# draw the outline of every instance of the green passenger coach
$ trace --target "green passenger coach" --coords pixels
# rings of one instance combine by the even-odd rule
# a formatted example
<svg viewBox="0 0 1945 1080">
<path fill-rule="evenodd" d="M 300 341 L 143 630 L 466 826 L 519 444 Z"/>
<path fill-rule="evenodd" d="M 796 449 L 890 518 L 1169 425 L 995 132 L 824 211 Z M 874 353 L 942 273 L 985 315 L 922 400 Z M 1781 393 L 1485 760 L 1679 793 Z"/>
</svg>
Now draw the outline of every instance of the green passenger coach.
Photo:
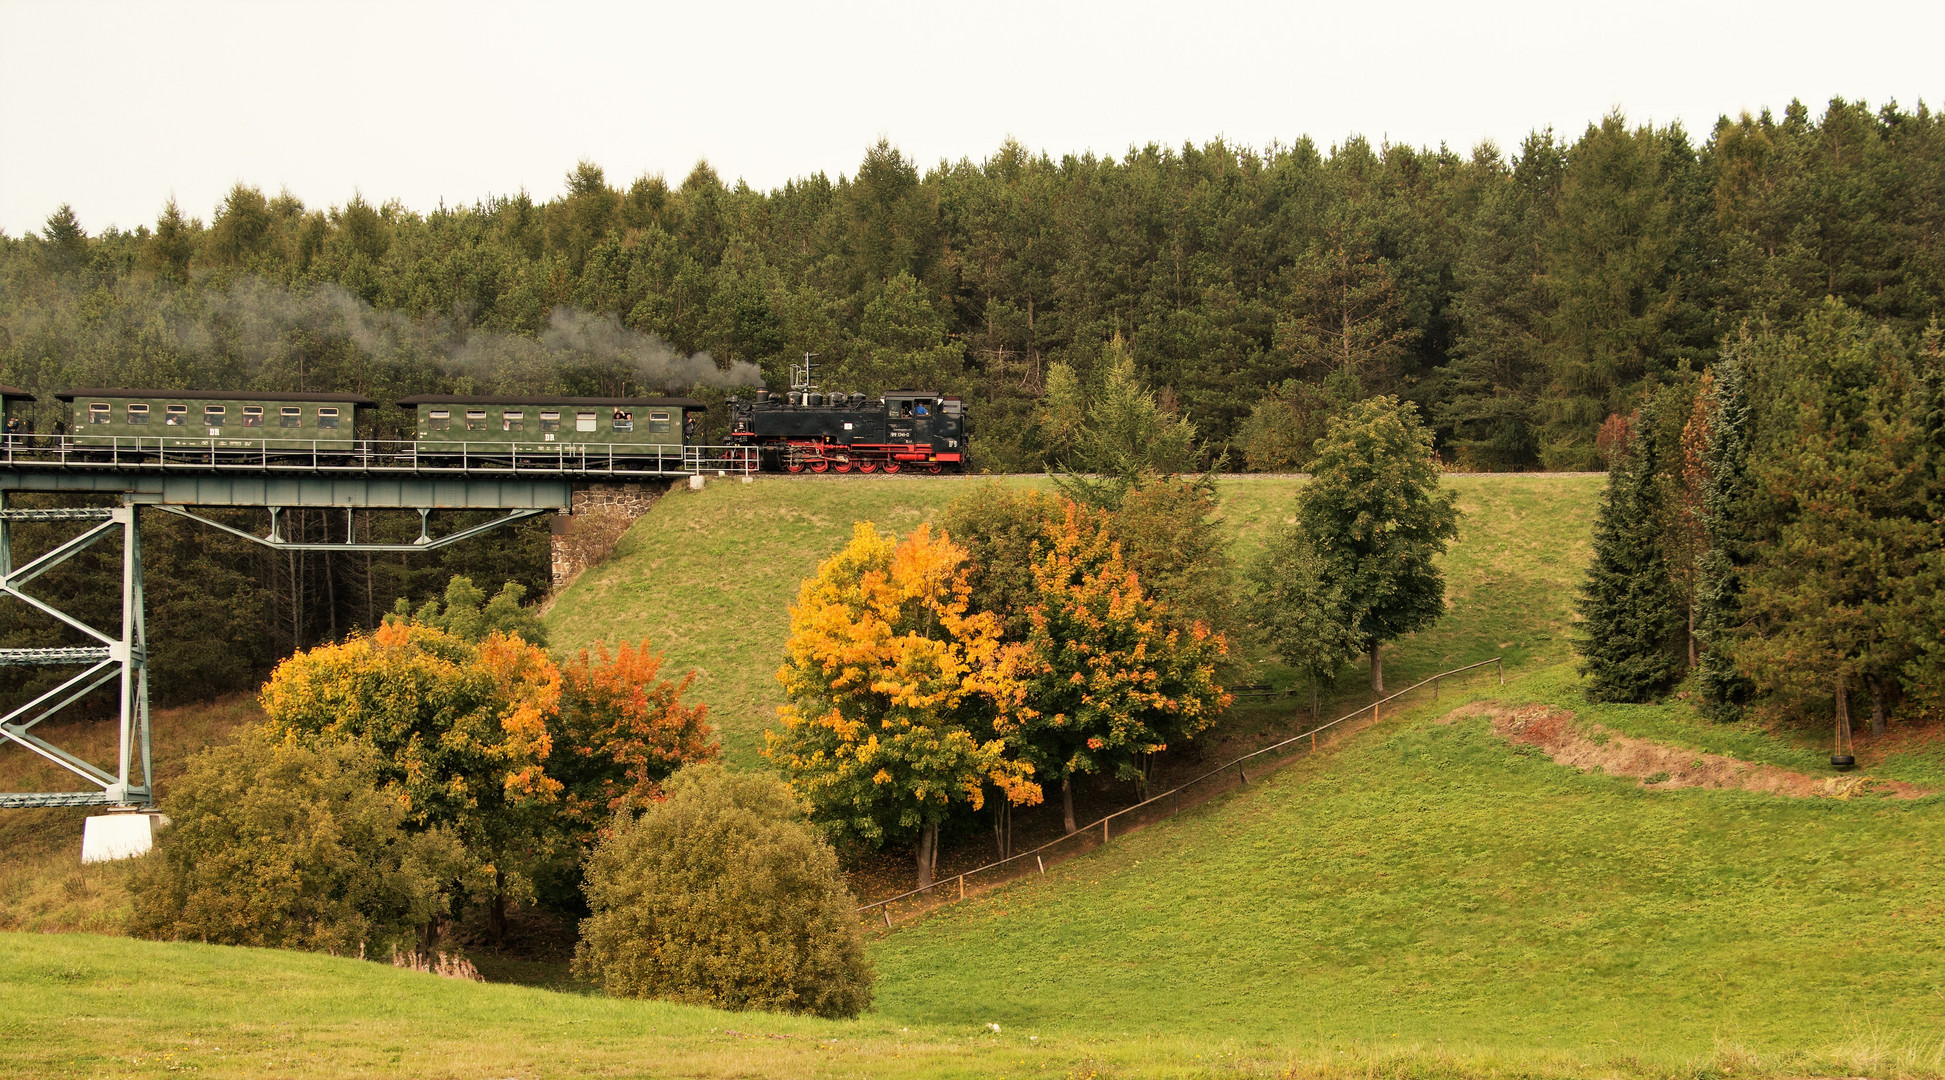
<svg viewBox="0 0 1945 1080">
<path fill-rule="evenodd" d="M 680 456 L 686 446 L 694 445 L 694 425 L 707 405 L 692 398 L 522 397 L 477 397 L 446 395 L 422 395 L 398 400 L 399 405 L 415 412 L 415 434 L 421 455 L 464 452 L 471 454 L 557 454 L 564 447 L 616 454 L 663 454 Z"/>
<path fill-rule="evenodd" d="M 107 388 L 77 388 L 59 392 L 54 397 L 73 406 L 66 421 L 69 444 L 81 447 L 305 451 L 340 443 L 346 450 L 357 438 L 359 411 L 376 408 L 376 401 L 359 395 L 336 393 L 275 393 Z"/>
</svg>

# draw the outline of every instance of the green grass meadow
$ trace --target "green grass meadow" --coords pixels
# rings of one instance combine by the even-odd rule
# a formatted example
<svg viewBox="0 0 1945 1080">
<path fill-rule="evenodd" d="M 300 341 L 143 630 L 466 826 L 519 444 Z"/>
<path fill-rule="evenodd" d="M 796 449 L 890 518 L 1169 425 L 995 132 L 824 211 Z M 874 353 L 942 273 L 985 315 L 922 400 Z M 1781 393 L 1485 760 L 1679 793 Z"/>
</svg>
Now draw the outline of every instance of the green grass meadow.
<svg viewBox="0 0 1945 1080">
<path fill-rule="evenodd" d="M 0 933 L 1 1076 L 572 1077 L 1680 1077 L 1945 1077 L 1945 799 L 1797 799 L 1732 790 L 1656 789 L 1626 778 L 1578 771 L 1496 737 L 1485 717 L 1453 715 L 1465 701 L 1566 706 L 1579 724 L 1822 775 L 1828 766 L 1815 734 L 1706 722 L 1680 697 L 1643 707 L 1588 703 L 1572 666 L 1568 638 L 1600 477 L 1458 475 L 1462 538 L 1446 558 L 1449 617 L 1390 653 L 1386 678 L 1395 687 L 1450 667 L 1503 654 L 1509 680 L 1473 679 L 1202 806 L 1030 877 L 871 936 L 878 1000 L 860 1020 L 837 1022 L 608 999 L 581 989 L 461 983 L 351 959 L 75 934 Z M 875 476 L 765 479 L 670 493 L 556 602 L 547 617 L 557 649 L 647 636 L 676 672 L 693 667 L 732 764 L 751 768 L 779 700 L 773 677 L 798 583 L 865 518 L 902 534 L 981 480 Z M 55 845 L 16 817 L 0 819 L 0 927 L 22 930 L 74 927 L 113 931 L 116 868 L 60 869 Z M 1222 518 L 1245 562 L 1288 509 L 1300 479 L 1225 479 Z M 1945 786 L 1942 742 L 1917 729 L 1859 747 L 1871 774 Z M 1299 698 L 1239 706 L 1230 723 L 1267 734 L 1301 723 Z M 1338 708 L 1368 701 L 1361 666 L 1329 689 Z M 1293 674 L 1254 655 L 1244 674 L 1290 686 Z"/>
<path fill-rule="evenodd" d="M 13 1006 L 0 1054 L 20 1075 L 403 1076 L 454 1077 L 699 1076 L 1938 1076 L 1945 1066 L 1945 825 L 1939 801 L 1789 799 L 1731 791 L 1651 791 L 1630 780 L 1578 772 L 1498 740 L 1481 717 L 1443 723 L 1455 700 L 1413 709 L 1218 801 L 878 938 L 872 950 L 880 975 L 875 1008 L 853 1023 L 743 1014 L 509 986 L 464 984 L 339 958 L 69 935 L 0 935 L 0 982 Z M 1510 683 L 1498 701 L 1552 700 L 1566 675 L 1552 669 Z"/>
<path fill-rule="evenodd" d="M 760 768 L 762 736 L 783 700 L 775 678 L 788 632 L 788 609 L 802 580 L 849 538 L 855 521 L 867 520 L 900 535 L 939 516 L 953 499 L 990 481 L 978 478 L 897 476 L 758 477 L 750 483 L 714 481 L 702 491 L 673 490 L 631 527 L 609 558 L 584 573 L 557 599 L 546 617 L 554 649 L 569 653 L 597 641 L 648 640 L 667 657 L 668 672 L 696 671 L 693 696 L 708 704 L 729 764 Z M 1588 555 L 1588 533 L 1601 478 L 1582 476 L 1466 476 L 1448 478 L 1463 513 L 1460 540 L 1444 559 L 1450 615 L 1437 626 L 1400 643 L 1386 659 L 1387 680 L 1397 687 L 1439 671 L 1502 654 L 1514 666 L 1565 659 L 1572 597 Z M 1229 477 L 1220 480 L 1220 517 L 1241 563 L 1257 557 L 1268 529 L 1289 517 L 1299 478 Z M 1297 676 L 1246 649 L 1243 656 L 1258 661 L 1245 674 L 1288 688 Z M 1347 671 L 1334 690 L 1337 701 L 1362 703 L 1362 671 Z M 1282 704 L 1263 716 L 1263 706 L 1245 707 L 1246 721 L 1275 724 L 1295 707 Z M 1001 482 L 1045 484 L 1020 478 Z"/>
</svg>

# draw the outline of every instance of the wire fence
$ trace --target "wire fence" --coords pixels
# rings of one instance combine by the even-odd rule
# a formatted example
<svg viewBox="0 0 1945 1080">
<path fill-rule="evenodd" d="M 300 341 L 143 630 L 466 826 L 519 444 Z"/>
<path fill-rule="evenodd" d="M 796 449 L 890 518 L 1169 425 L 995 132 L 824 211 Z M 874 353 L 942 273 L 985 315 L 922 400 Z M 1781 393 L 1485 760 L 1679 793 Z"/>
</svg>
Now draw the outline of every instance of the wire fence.
<svg viewBox="0 0 1945 1080">
<path fill-rule="evenodd" d="M 1218 795 L 1241 788 L 1288 763 L 1315 752 L 1320 747 L 1319 736 L 1368 714 L 1374 723 L 1381 719 L 1385 708 L 1429 689 L 1429 698 L 1436 700 L 1443 682 L 1491 666 L 1495 668 L 1500 686 L 1504 684 L 1503 658 L 1497 657 L 1437 674 L 1323 724 L 1221 764 L 1177 786 L 1105 816 L 1045 844 L 935 882 L 931 885 L 859 906 L 860 914 L 878 913 L 888 928 L 894 924 L 894 916 L 909 917 L 1018 878 L 1045 874 L 1047 867 L 1103 847 L 1117 838 L 1179 814 L 1182 810 L 1206 803 Z"/>
</svg>

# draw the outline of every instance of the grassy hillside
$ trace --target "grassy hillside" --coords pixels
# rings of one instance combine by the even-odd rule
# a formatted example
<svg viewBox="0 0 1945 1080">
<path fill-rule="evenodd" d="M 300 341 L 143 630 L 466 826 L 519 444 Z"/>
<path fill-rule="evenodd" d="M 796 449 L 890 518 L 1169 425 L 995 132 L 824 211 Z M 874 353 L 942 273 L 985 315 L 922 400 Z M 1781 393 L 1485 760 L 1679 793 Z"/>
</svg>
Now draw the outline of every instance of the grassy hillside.
<svg viewBox="0 0 1945 1080">
<path fill-rule="evenodd" d="M 697 671 L 696 696 L 709 704 L 731 764 L 757 766 L 762 734 L 782 702 L 774 678 L 788 630 L 788 610 L 801 580 L 849 537 L 854 521 L 869 520 L 899 534 L 936 517 L 955 496 L 987 481 L 970 478 L 853 476 L 849 477 L 763 477 L 749 484 L 714 482 L 702 492 L 672 491 L 631 528 L 608 560 L 584 573 L 558 600 L 546 618 L 556 648 L 575 650 L 593 641 L 649 638 L 675 671 Z M 1428 673 L 1502 653 L 1514 664 L 1563 658 L 1573 590 L 1587 558 L 1588 532 L 1600 477 L 1462 476 L 1449 479 L 1465 512 L 1460 541 L 1446 558 L 1451 614 L 1441 625 L 1402 644 L 1387 663 L 1387 676 L 1400 685 Z M 1254 557 L 1268 528 L 1285 517 L 1300 480 L 1283 477 L 1240 477 L 1221 481 L 1222 518 L 1241 561 Z M 1341 696 L 1356 697 L 1360 676 L 1348 673 L 1339 686 Z M 1295 676 L 1268 664 L 1267 677 L 1288 686 Z"/>
<path fill-rule="evenodd" d="M 84 808 L 0 809 L 0 930 L 43 930 L 119 932 L 129 902 L 123 885 L 130 863 L 115 863 L 84 867 L 79 862 L 83 818 L 97 811 Z M 226 738 L 241 725 L 261 717 L 252 697 L 239 695 L 216 702 L 154 711 L 151 718 L 153 755 L 159 791 L 166 793 L 169 781 L 182 773 L 189 754 Z M 84 783 L 16 745 L 0 745 L 0 791 L 59 791 L 84 789 Z M 105 718 L 56 720 L 41 725 L 36 731 L 57 745 L 99 764 L 114 761 L 118 721 Z"/>
<path fill-rule="evenodd" d="M 872 950 L 881 975 L 876 1008 L 857 1022 L 828 1022 L 449 981 L 331 957 L 75 936 L 0 935 L 0 978 L 15 1005 L 0 1040 L 0 1061 L 21 1075 L 68 1076 L 193 1070 L 208 1076 L 397 1076 L 1336 1077 L 1945 1075 L 1938 1032 L 1945 1029 L 1945 861 L 1940 801 L 1802 800 L 1705 790 L 1657 791 L 1510 749 L 1478 718 L 1444 723 L 1450 700 L 1388 722 L 1241 793 L 883 937 Z M 1509 685 L 1506 701 L 1572 699 L 1572 676 L 1556 668 Z M 1634 719 L 1683 727 L 1693 719 L 1673 704 Z M 1585 722 L 1615 723 L 1606 707 L 1583 705 Z"/>
<path fill-rule="evenodd" d="M 735 1014 L 509 986 L 461 984 L 344 959 L 83 937 L 0 936 L 0 980 L 18 1006 L 0 1041 L 0 1072 L 50 1076 L 194 1070 L 209 1076 L 1036 1076 L 1945 1076 L 1945 799 L 1796 799 L 1731 790 L 1668 790 L 1556 764 L 1530 746 L 1511 746 L 1447 695 L 1184 816 L 882 936 L 871 947 L 881 977 L 876 1008 L 856 1023 Z M 865 516 L 899 532 L 936 515 L 967 480 L 856 477 L 770 480 L 672 494 L 632 529 L 613 559 L 576 582 L 549 616 L 558 645 L 649 635 L 677 669 L 693 667 L 735 761 L 748 765 L 776 702 L 772 679 L 797 582 Z M 1683 702 L 1617 707 L 1584 701 L 1565 644 L 1598 477 L 1459 477 L 1463 538 L 1446 559 L 1452 612 L 1438 627 L 1402 644 L 1387 665 L 1394 683 L 1501 652 L 1513 663 L 1500 703 L 1548 702 L 1575 710 L 1577 724 L 1806 771 L 1825 768 L 1810 740 L 1703 721 Z M 1286 510 L 1294 480 L 1227 481 L 1222 513 L 1244 559 Z M 1882 774 L 1945 786 L 1937 741 L 1917 730 L 1859 750 Z M 0 896 L 12 927 L 42 925 L 90 879 L 66 870 Z M 1242 709 L 1238 723 L 1291 723 L 1294 701 Z M 0 819 L 10 856 L 34 849 L 13 819 Z M 1359 698 L 1358 671 L 1340 680 L 1339 697 Z"/>
<path fill-rule="evenodd" d="M 1045 1032 L 1256 1039 L 1296 1030 L 1330 1044 L 1553 1048 L 1596 1063 L 1621 1055 L 1668 1064 L 1734 1045 L 1767 1057 L 1866 1042 L 1939 1069 L 1945 1007 L 1945 800 L 1794 799 L 1736 791 L 1656 791 L 1629 780 L 1579 772 L 1507 746 L 1479 717 L 1439 724 L 1450 703 L 1367 731 L 1344 750 L 1291 766 L 1251 793 L 1149 830 L 1025 885 L 984 895 L 885 937 L 876 952 L 886 1013 L 915 1022 L 1004 1025 Z M 1578 702 L 1582 723 L 1613 723 L 1624 710 L 1640 721 L 1698 730 L 1684 705 L 1612 709 Z M 1507 687 L 1507 701 L 1575 699 L 1572 675 L 1560 669 Z"/>
</svg>

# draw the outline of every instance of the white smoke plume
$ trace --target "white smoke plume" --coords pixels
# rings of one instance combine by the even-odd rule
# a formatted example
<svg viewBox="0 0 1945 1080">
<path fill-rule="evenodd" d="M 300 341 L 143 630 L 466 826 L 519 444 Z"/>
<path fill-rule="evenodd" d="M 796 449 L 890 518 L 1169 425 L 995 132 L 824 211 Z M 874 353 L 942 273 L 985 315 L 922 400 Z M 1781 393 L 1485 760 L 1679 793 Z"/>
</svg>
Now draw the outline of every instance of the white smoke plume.
<svg viewBox="0 0 1945 1080">
<path fill-rule="evenodd" d="M 762 384 L 760 369 L 748 362 L 718 363 L 708 352 L 682 353 L 657 336 L 626 328 L 613 314 L 595 314 L 564 305 L 554 309 L 538 340 L 518 334 L 467 327 L 455 318 L 413 318 L 400 311 L 378 310 L 342 287 L 326 283 L 295 293 L 250 277 L 223 291 L 205 291 L 199 317 L 172 320 L 178 341 L 187 352 L 206 354 L 220 350 L 261 368 L 286 369 L 300 362 L 305 343 L 337 337 L 346 339 L 381 368 L 427 363 L 457 382 L 460 392 L 492 390 L 509 393 L 549 393 L 562 370 L 592 370 L 631 384 L 635 390 L 677 393 L 698 385 L 725 389 Z"/>
</svg>

